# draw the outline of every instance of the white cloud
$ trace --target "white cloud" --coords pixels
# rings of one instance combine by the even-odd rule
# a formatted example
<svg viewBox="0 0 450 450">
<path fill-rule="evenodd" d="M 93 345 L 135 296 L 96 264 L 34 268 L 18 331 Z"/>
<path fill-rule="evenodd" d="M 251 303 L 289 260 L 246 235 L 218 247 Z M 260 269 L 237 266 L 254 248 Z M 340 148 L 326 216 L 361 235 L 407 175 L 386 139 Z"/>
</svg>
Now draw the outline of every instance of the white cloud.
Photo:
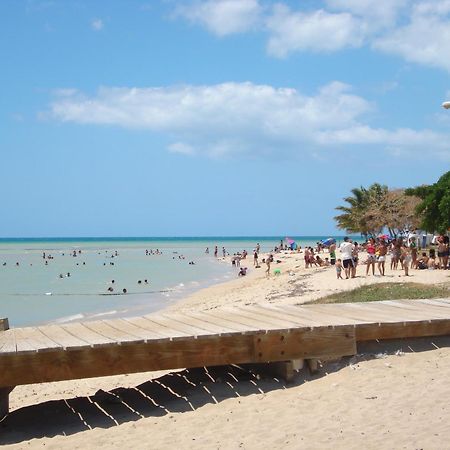
<svg viewBox="0 0 450 450">
<path fill-rule="evenodd" d="M 422 2 L 416 5 L 413 9 L 410 20 L 406 25 L 396 28 L 377 38 L 373 43 L 373 47 L 384 52 L 401 56 L 408 61 L 421 64 L 445 69 L 450 72 L 450 1 L 443 2 Z"/>
<path fill-rule="evenodd" d="M 178 15 L 205 27 L 211 32 L 220 36 L 256 29 L 267 34 L 267 50 L 270 55 L 277 57 L 285 57 L 294 52 L 335 52 L 345 49 L 365 46 L 379 52 L 398 55 L 407 61 L 444 69 L 450 72 L 450 0 L 324 0 L 322 8 L 306 8 L 300 1 L 297 9 L 290 8 L 284 0 L 270 7 L 264 5 L 257 0 L 197 0 L 189 5 L 181 5 L 177 7 Z"/>
<path fill-rule="evenodd" d="M 326 3 L 330 9 L 350 13 L 354 16 L 364 21 L 367 28 L 369 30 L 375 31 L 377 29 L 395 24 L 400 12 L 408 5 L 408 0 L 390 0 L 386 1 L 378 0 L 326 0 Z"/>
<path fill-rule="evenodd" d="M 95 19 L 91 21 L 91 28 L 95 31 L 101 31 L 104 27 L 104 22 L 100 19 Z"/>
<path fill-rule="evenodd" d="M 314 95 L 305 95 L 294 89 L 244 83 L 226 83 L 209 86 L 184 86 L 161 88 L 101 88 L 95 96 L 89 97 L 77 92 L 63 91 L 63 95 L 58 95 L 50 108 L 49 117 L 60 121 L 146 129 L 169 136 L 173 142 L 168 147 L 168 151 L 190 155 L 196 154 L 217 157 L 236 155 L 250 155 L 254 157 L 273 157 L 278 154 L 294 158 L 326 149 L 330 150 L 343 145 L 377 145 L 381 147 L 415 148 L 422 146 L 439 152 L 444 149 L 450 155 L 450 139 L 428 130 L 420 131 L 407 129 L 391 130 L 372 128 L 365 118 L 374 108 L 366 99 L 352 93 L 351 87 L 339 82 L 333 82 L 323 87 Z"/>
<path fill-rule="evenodd" d="M 279 4 L 274 7 L 272 16 L 267 19 L 267 25 L 270 35 L 268 43 L 268 53 L 278 57 L 285 57 L 289 52 L 306 50 L 317 51 L 335 51 L 347 47 L 357 47 L 362 45 L 364 34 L 362 23 L 354 19 L 350 13 L 329 13 L 323 10 L 319 10 L 308 13 L 294 12 L 284 5 Z"/>
<path fill-rule="evenodd" d="M 223 36 L 236 33 L 247 31 L 255 26 L 259 19 L 262 9 L 257 0 L 208 0 L 206 1 L 197 1 L 188 5 L 179 5 L 176 10 L 176 14 L 184 17 L 193 23 L 197 23 L 205 27 L 211 32 L 219 36 Z"/>
</svg>

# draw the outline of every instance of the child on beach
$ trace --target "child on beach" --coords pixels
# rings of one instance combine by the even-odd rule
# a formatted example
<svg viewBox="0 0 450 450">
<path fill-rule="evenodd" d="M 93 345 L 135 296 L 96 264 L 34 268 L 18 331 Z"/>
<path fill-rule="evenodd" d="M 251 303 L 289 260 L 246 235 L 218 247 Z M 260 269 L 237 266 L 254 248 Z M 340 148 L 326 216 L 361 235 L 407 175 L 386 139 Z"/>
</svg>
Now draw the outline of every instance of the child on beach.
<svg viewBox="0 0 450 450">
<path fill-rule="evenodd" d="M 404 243 L 401 248 L 401 260 L 403 263 L 403 267 L 405 275 L 405 276 L 409 276 L 409 266 L 411 262 L 412 258 L 411 257 L 410 250 Z"/>
<path fill-rule="evenodd" d="M 341 274 L 342 272 L 342 263 L 341 259 L 338 259 L 336 263 L 335 263 L 337 279 L 343 279 Z"/>
</svg>

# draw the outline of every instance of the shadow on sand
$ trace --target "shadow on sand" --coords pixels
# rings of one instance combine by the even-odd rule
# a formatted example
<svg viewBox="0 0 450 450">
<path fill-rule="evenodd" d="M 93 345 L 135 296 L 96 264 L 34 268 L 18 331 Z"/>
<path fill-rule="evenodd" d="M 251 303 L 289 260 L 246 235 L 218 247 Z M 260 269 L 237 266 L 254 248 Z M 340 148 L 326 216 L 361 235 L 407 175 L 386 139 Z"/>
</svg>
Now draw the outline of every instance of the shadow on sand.
<svg viewBox="0 0 450 450">
<path fill-rule="evenodd" d="M 313 376 L 305 370 L 300 371 L 294 381 L 288 385 L 283 381 L 268 375 L 265 365 L 233 365 L 192 369 L 170 373 L 132 388 L 118 388 L 107 392 L 100 390 L 95 395 L 47 402 L 14 410 L 0 423 L 0 445 L 19 443 L 31 439 L 61 435 L 69 435 L 98 427 L 108 428 L 147 417 L 157 417 L 172 413 L 193 411 L 207 404 L 217 403 L 230 398 L 248 396 L 296 386 L 339 370 L 345 366 L 392 354 L 426 351 L 450 346 L 450 337 L 371 342 L 358 346 L 358 355 L 323 364 L 320 371 Z"/>
</svg>

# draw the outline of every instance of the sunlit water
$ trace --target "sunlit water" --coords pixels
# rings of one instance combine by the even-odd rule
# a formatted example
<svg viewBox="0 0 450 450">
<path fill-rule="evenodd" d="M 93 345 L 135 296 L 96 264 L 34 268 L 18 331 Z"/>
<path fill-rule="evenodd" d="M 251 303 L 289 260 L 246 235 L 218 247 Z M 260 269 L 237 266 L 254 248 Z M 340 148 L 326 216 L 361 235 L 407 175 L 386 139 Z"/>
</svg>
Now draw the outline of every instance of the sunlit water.
<svg viewBox="0 0 450 450">
<path fill-rule="evenodd" d="M 269 251 L 281 241 L 276 238 L 250 238 L 209 238 L 145 239 L 48 239 L 0 240 L 0 317 L 8 317 L 12 326 L 39 324 L 54 321 L 62 322 L 87 319 L 137 315 L 161 309 L 194 291 L 211 284 L 223 282 L 235 277 L 237 272 L 228 264 L 213 257 L 214 245 L 219 247 L 220 257 L 223 245 L 230 254 L 246 249 L 250 253 L 247 265 L 251 268 L 251 255 L 256 243 L 260 242 L 262 251 Z M 315 243 L 321 236 L 296 239 L 300 245 Z M 146 250 L 161 251 L 163 255 L 146 255 Z M 52 255 L 53 259 L 43 259 L 43 253 Z M 211 250 L 209 255 L 205 254 L 206 246 Z M 115 290 L 111 293 L 107 291 L 110 286 Z M 127 290 L 126 296 L 121 294 L 123 289 Z M 194 261 L 194 266 L 188 263 Z"/>
</svg>

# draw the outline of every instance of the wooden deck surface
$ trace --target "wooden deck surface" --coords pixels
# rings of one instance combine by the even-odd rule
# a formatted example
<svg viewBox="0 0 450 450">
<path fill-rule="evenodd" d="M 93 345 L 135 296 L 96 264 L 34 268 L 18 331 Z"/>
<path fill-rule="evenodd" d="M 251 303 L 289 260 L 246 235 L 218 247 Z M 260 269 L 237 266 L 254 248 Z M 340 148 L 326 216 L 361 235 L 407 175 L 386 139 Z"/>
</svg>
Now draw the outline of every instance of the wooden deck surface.
<svg viewBox="0 0 450 450">
<path fill-rule="evenodd" d="M 214 365 L 277 361 L 296 359 L 351 355 L 356 353 L 356 342 L 367 340 L 442 335 L 450 334 L 450 299 L 405 300 L 364 303 L 307 305 L 303 306 L 250 306 L 181 313 L 159 313 L 140 317 L 10 329 L 0 332 L 0 388 L 24 384 L 155 370 Z"/>
</svg>

